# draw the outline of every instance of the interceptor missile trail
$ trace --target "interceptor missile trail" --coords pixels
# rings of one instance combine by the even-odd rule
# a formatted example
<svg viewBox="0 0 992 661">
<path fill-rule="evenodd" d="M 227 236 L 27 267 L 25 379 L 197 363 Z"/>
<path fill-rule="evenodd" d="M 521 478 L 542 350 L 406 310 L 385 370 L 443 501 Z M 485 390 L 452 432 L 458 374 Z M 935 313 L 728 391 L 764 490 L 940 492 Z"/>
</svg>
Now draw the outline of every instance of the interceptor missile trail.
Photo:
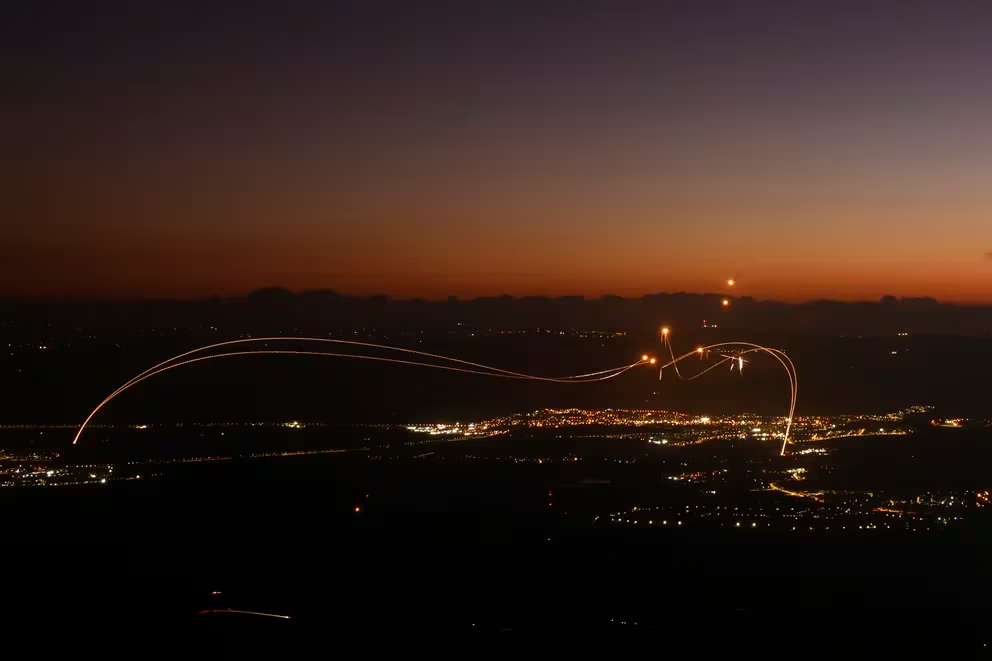
<svg viewBox="0 0 992 661">
<path fill-rule="evenodd" d="M 122 392 L 150 377 L 173 368 L 205 360 L 229 356 L 258 355 L 319 355 L 331 357 L 348 358 L 417 366 L 492 377 L 560 383 L 586 383 L 611 379 L 639 365 L 652 364 L 656 361 L 646 355 L 634 363 L 591 373 L 558 377 L 544 377 L 514 372 L 445 356 L 384 345 L 316 338 L 254 338 L 250 340 L 236 340 L 212 345 L 183 353 L 146 370 L 121 386 L 99 404 L 89 415 L 80 427 L 73 441 L 76 445 L 87 424 L 102 407 Z M 276 340 L 317 341 L 373 347 L 427 356 L 470 366 L 480 369 L 463 368 L 424 362 L 357 354 L 290 350 L 252 350 L 215 354 L 174 362 L 179 359 L 212 348 L 251 341 L 272 341 Z"/>
<path fill-rule="evenodd" d="M 678 377 L 683 380 L 693 380 L 726 361 L 721 361 L 692 377 L 686 378 L 682 376 L 678 368 L 678 363 L 693 355 L 699 355 L 702 360 L 710 349 L 744 347 L 737 356 L 725 356 L 725 360 L 737 360 L 741 372 L 744 364 L 743 354 L 755 352 L 764 352 L 775 358 L 782 366 L 788 375 L 790 390 L 790 404 L 785 433 L 780 455 L 784 455 L 788 444 L 793 420 L 798 392 L 798 376 L 793 363 L 789 357 L 781 350 L 746 342 L 726 342 L 698 348 L 676 358 L 671 343 L 671 331 L 664 333 L 664 342 L 668 347 L 671 360 L 660 367 L 660 374 L 667 367 L 672 366 L 675 370 Z"/>
<path fill-rule="evenodd" d="M 273 337 L 241 339 L 217 343 L 182 353 L 140 373 L 105 398 L 86 418 L 78 430 L 72 444 L 77 443 L 86 426 L 99 410 L 118 395 L 144 380 L 167 370 L 201 361 L 228 356 L 261 355 L 314 355 L 365 360 L 423 367 L 491 377 L 559 383 L 588 383 L 612 379 L 640 365 L 654 365 L 658 361 L 646 354 L 633 363 L 589 373 L 559 377 L 545 377 L 515 372 L 442 355 L 386 345 L 328 338 Z M 794 364 L 788 356 L 780 350 L 746 342 L 726 342 L 705 346 L 676 357 L 672 348 L 669 330 L 665 327 L 662 331 L 663 344 L 667 344 L 671 360 L 659 367 L 659 379 L 666 367 L 673 367 L 681 380 L 693 380 L 727 362 L 737 361 L 741 370 L 744 364 L 743 353 L 764 352 L 777 359 L 788 374 L 790 388 L 790 407 L 781 452 L 784 456 L 789 439 L 798 391 L 798 379 Z M 311 341 L 372 348 L 416 355 L 467 366 L 439 365 L 435 363 L 349 353 L 259 349 L 215 354 L 180 360 L 197 353 L 221 347 L 253 342 L 274 342 L 279 341 Z M 695 354 L 704 359 L 710 349 L 739 349 L 735 356 L 722 354 L 723 360 L 688 378 L 682 377 L 677 364 Z"/>
</svg>

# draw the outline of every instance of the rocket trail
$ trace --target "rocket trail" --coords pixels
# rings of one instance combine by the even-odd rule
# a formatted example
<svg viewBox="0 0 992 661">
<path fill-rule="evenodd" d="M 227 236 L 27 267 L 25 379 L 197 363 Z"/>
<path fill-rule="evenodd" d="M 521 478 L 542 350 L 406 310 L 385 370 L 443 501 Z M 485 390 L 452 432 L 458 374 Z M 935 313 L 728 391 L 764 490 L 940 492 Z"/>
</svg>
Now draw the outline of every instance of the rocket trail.
<svg viewBox="0 0 992 661">
<path fill-rule="evenodd" d="M 663 344 L 668 347 L 671 360 L 660 367 L 659 375 L 665 368 L 670 366 L 674 368 L 678 377 L 683 380 L 692 380 L 722 364 L 727 360 L 737 360 L 742 371 L 743 363 L 743 354 L 762 351 L 775 358 L 782 366 L 788 376 L 790 389 L 790 402 L 785 434 L 779 455 L 785 455 L 795 411 L 796 402 L 798 394 L 798 376 L 794 364 L 784 351 L 747 342 L 724 342 L 698 348 L 680 356 L 676 357 L 672 346 L 669 328 L 663 328 Z M 736 356 L 724 357 L 724 360 L 689 378 L 683 377 L 678 369 L 678 363 L 685 359 L 698 354 L 703 359 L 710 349 L 731 348 L 742 347 Z"/>
<path fill-rule="evenodd" d="M 72 444 L 77 443 L 86 426 L 98 411 L 118 395 L 148 378 L 174 368 L 215 358 L 251 355 L 304 355 L 346 358 L 415 366 L 499 378 L 573 384 L 602 381 L 614 378 L 639 365 L 650 364 L 649 360 L 644 359 L 625 365 L 591 373 L 561 377 L 544 377 L 513 372 L 444 356 L 383 345 L 370 345 L 379 348 L 439 358 L 479 368 L 474 369 L 417 361 L 349 353 L 288 350 L 269 350 L 261 349 L 214 354 L 173 362 L 179 359 L 211 348 L 244 342 L 244 339 L 212 345 L 184 353 L 163 362 L 131 379 L 108 396 L 89 414 L 78 430 Z M 269 339 L 331 341 L 320 338 L 265 338 Z M 365 346 L 370 344 L 337 340 L 338 343 Z"/>
<path fill-rule="evenodd" d="M 573 384 L 597 382 L 612 379 L 640 365 L 653 365 L 656 361 L 645 354 L 641 359 L 632 363 L 589 373 L 556 377 L 546 377 L 515 372 L 443 355 L 381 344 L 325 338 L 287 337 L 265 337 L 234 340 L 212 344 L 182 353 L 145 370 L 125 383 L 108 396 L 91 412 L 80 426 L 72 444 L 77 443 L 90 420 L 108 403 L 118 395 L 148 378 L 174 368 L 216 358 L 252 355 L 296 355 L 319 356 L 364 360 L 445 370 L 453 372 L 508 379 Z M 699 348 L 676 357 L 667 330 L 663 328 L 663 344 L 667 346 L 671 359 L 660 367 L 659 376 L 666 367 L 673 367 L 680 378 L 689 382 L 726 363 L 736 361 L 742 369 L 744 362 L 742 355 L 753 352 L 764 352 L 775 358 L 787 373 L 790 387 L 790 407 L 781 452 L 784 456 L 789 439 L 798 391 L 798 381 L 795 365 L 783 351 L 747 342 L 723 342 Z M 285 341 L 306 342 L 318 342 L 391 351 L 448 362 L 455 365 L 441 365 L 437 363 L 352 353 L 291 350 L 253 349 L 186 358 L 195 354 L 218 348 L 248 343 Z M 678 369 L 678 363 L 697 354 L 704 358 L 710 349 L 731 349 L 740 348 L 734 355 L 722 354 L 723 360 L 690 377 L 683 377 Z"/>
</svg>

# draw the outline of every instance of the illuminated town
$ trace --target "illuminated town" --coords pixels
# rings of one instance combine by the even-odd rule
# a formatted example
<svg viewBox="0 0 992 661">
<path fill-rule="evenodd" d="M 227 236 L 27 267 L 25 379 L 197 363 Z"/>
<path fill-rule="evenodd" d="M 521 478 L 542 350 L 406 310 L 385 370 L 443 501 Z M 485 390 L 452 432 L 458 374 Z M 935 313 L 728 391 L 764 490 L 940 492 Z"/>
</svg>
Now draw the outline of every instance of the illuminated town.
<svg viewBox="0 0 992 661">
<path fill-rule="evenodd" d="M 545 428 L 556 429 L 587 426 L 636 427 L 648 426 L 672 428 L 676 431 L 668 437 L 659 441 L 676 444 L 693 444 L 715 439 L 738 438 L 753 438 L 763 440 L 781 440 L 785 432 L 787 418 L 746 414 L 722 416 L 696 415 L 660 410 L 628 410 L 542 409 L 531 413 L 519 414 L 477 422 L 416 424 L 407 426 L 408 431 L 434 436 L 467 437 L 504 433 L 523 428 Z M 855 415 L 796 417 L 792 424 L 790 443 L 804 443 L 844 437 L 885 434 L 894 435 L 908 434 L 911 430 L 899 426 L 907 415 L 925 414 L 931 407 L 918 406 L 887 415 Z M 959 427 L 963 421 L 954 421 Z"/>
<path fill-rule="evenodd" d="M 165 476 L 172 466 L 341 454 L 372 462 L 428 462 L 454 468 L 476 464 L 547 467 L 550 472 L 574 466 L 586 476 L 576 480 L 548 472 L 562 490 L 601 488 L 624 476 L 613 473 L 643 465 L 662 471 L 654 484 L 666 504 L 639 504 L 623 510 L 596 514 L 594 525 L 683 528 L 704 527 L 781 531 L 791 533 L 934 532 L 960 524 L 968 514 L 989 505 L 988 489 L 917 490 L 904 488 L 849 488 L 832 484 L 842 467 L 831 458 L 841 443 L 867 443 L 886 438 L 905 444 L 921 429 L 944 429 L 950 434 L 989 427 L 987 420 L 933 418 L 931 407 L 916 406 L 888 414 L 821 416 L 798 416 L 793 422 L 788 455 L 781 457 L 774 451 L 785 432 L 787 419 L 753 414 L 703 415 L 660 410 L 588 409 L 543 409 L 473 422 L 446 422 L 399 425 L 328 425 L 298 421 L 278 423 L 213 423 L 167 426 L 136 423 L 116 431 L 125 434 L 178 433 L 219 439 L 260 430 L 280 431 L 289 446 L 278 450 L 252 448 L 240 453 L 200 454 L 136 459 L 118 463 L 67 463 L 61 452 L 0 452 L 0 485 L 6 487 L 107 486 Z M 301 443 L 303 438 L 325 438 L 343 430 L 363 442 L 352 447 L 318 447 Z M 34 432 L 68 428 L 19 426 L 6 428 Z"/>
</svg>

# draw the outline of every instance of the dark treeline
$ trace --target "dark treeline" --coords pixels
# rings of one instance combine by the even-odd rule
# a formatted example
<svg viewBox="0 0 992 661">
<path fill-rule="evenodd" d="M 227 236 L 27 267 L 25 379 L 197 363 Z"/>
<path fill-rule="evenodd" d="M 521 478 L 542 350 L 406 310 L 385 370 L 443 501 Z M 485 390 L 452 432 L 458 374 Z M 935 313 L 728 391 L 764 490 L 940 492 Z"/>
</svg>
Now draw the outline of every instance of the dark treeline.
<svg viewBox="0 0 992 661">
<path fill-rule="evenodd" d="M 461 324 L 476 328 L 647 329 L 663 323 L 688 328 L 708 323 L 731 329 L 810 334 L 890 335 L 899 332 L 965 335 L 992 335 L 992 307 L 951 305 L 928 298 L 899 299 L 887 296 L 876 302 L 849 302 L 821 301 L 793 304 L 714 294 L 662 293 L 633 298 L 610 296 L 590 300 L 580 296 L 515 298 L 506 296 L 438 301 L 389 299 L 385 296 L 358 297 L 342 295 L 329 290 L 304 291 L 298 294 L 279 288 L 265 288 L 245 296 L 188 301 L 160 300 L 126 302 L 46 301 L 0 301 L 0 321 L 19 323 L 43 322 L 49 325 L 95 329 L 168 328 L 178 325 L 236 325 L 240 331 L 251 332 L 291 328 L 330 329 L 369 327 L 441 328 Z M 730 306 L 721 306 L 721 298 L 730 298 Z"/>
</svg>

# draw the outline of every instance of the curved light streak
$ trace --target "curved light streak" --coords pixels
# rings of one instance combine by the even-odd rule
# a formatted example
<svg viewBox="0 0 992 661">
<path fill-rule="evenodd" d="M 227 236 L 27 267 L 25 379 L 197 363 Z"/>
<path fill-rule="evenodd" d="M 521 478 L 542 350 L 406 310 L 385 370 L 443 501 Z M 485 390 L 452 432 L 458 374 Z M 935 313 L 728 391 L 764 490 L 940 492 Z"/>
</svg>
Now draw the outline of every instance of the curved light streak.
<svg viewBox="0 0 992 661">
<path fill-rule="evenodd" d="M 214 358 L 243 355 L 317 355 L 410 365 L 492 377 L 560 383 L 587 383 L 611 379 L 639 365 L 651 364 L 650 360 L 643 358 L 631 364 L 590 373 L 560 377 L 543 377 L 515 372 L 438 354 L 380 344 L 328 338 L 282 337 L 269 337 L 232 340 L 205 346 L 182 353 L 147 369 L 118 388 L 100 403 L 86 418 L 77 432 L 72 444 L 76 444 L 86 426 L 99 410 L 118 395 L 145 379 L 173 368 Z M 433 358 L 468 366 L 464 368 L 431 363 L 357 354 L 328 352 L 285 350 L 252 350 L 216 354 L 175 362 L 190 355 L 216 348 L 246 343 L 270 341 L 311 341 L 381 349 Z M 747 342 L 734 341 L 714 344 L 702 348 L 704 352 L 713 349 L 732 347 L 747 347 L 740 354 L 762 351 L 776 358 L 788 375 L 790 388 L 790 405 L 785 434 L 780 454 L 785 454 L 793 419 L 798 391 L 798 377 L 793 362 L 783 351 Z M 684 378 L 678 371 L 678 363 L 698 353 L 698 348 L 675 358 L 669 338 L 665 338 L 672 359 L 660 367 L 661 371 L 672 365 L 681 379 L 689 381 L 697 378 L 736 357 L 727 357 L 692 377 Z"/>
<path fill-rule="evenodd" d="M 217 613 L 240 614 L 261 616 L 273 618 L 286 619 L 292 619 L 291 616 L 266 613 L 229 609 L 208 609 L 197 612 L 197 614 L 212 614 Z"/>
<path fill-rule="evenodd" d="M 500 373 L 518 376 L 530 376 L 528 375 L 451 357 L 422 351 L 382 344 L 330 338 L 324 338 L 285 336 L 277 337 L 245 338 L 234 340 L 230 340 L 197 348 L 172 357 L 144 371 L 122 386 L 126 387 L 133 381 L 171 362 L 193 354 L 217 348 L 245 343 L 286 341 L 307 342 L 319 342 L 373 348 L 418 355 L 425 357 L 434 358 Z M 599 372 L 562 378 L 578 378 L 602 374 L 611 370 L 604 370 Z"/>
<path fill-rule="evenodd" d="M 793 420 L 798 392 L 798 375 L 793 362 L 784 351 L 748 342 L 735 341 L 733 342 L 724 342 L 702 347 L 704 352 L 713 349 L 731 347 L 749 347 L 739 353 L 743 354 L 760 351 L 769 354 L 778 361 L 786 372 L 789 380 L 790 390 L 790 403 L 785 434 L 780 452 L 781 457 L 785 455 Z M 692 380 L 721 365 L 727 360 L 732 360 L 732 358 L 723 360 L 690 378 L 682 377 L 678 370 L 677 364 L 687 358 L 699 353 L 698 349 L 686 353 L 676 358 L 673 351 L 669 337 L 667 343 L 671 357 L 671 360 L 659 368 L 663 371 L 665 367 L 673 366 L 680 379 L 687 380 Z"/>
<path fill-rule="evenodd" d="M 127 382 L 102 401 L 87 417 L 80 427 L 73 441 L 74 446 L 89 422 L 101 408 L 118 395 L 148 378 L 177 367 L 217 358 L 248 355 L 312 355 L 365 360 L 423 367 L 500 378 L 560 383 L 588 383 L 611 379 L 639 365 L 651 364 L 647 360 L 639 360 L 631 364 L 582 375 L 575 375 L 564 377 L 543 377 L 511 372 L 452 358 L 438 356 L 454 362 L 478 366 L 484 369 L 470 369 L 436 364 L 432 363 L 358 354 L 331 352 L 288 350 L 254 350 L 231 352 L 201 356 L 177 362 L 171 362 L 181 357 L 188 356 L 199 351 L 229 343 L 221 343 L 182 354 L 145 371 Z M 414 350 L 397 349 L 409 353 L 425 354 Z M 385 348 L 394 348 L 383 345 L 375 345 Z"/>
</svg>

